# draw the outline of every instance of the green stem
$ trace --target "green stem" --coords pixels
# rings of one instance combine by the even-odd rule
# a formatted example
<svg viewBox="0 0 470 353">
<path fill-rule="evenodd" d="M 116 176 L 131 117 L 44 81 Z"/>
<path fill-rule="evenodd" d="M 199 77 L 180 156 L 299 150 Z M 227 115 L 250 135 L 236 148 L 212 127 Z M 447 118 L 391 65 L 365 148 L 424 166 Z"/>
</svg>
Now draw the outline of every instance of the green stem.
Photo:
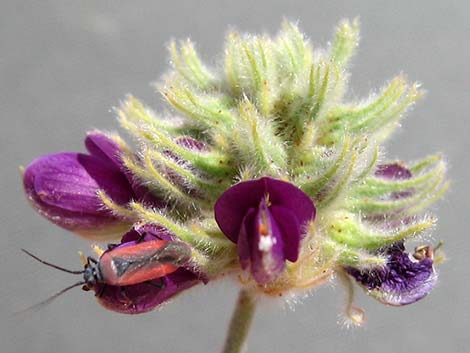
<svg viewBox="0 0 470 353">
<path fill-rule="evenodd" d="M 253 318 L 256 305 L 253 293 L 241 288 L 235 309 L 233 313 L 225 343 L 223 353 L 240 353 L 245 346 L 245 343 L 251 324 Z"/>
</svg>

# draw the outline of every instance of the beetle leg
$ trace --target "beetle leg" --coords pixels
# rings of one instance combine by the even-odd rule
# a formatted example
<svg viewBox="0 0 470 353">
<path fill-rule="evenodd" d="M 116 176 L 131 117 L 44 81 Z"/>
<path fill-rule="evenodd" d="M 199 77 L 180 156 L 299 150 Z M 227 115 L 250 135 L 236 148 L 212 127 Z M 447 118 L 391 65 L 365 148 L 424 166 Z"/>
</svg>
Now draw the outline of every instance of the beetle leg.
<svg viewBox="0 0 470 353">
<path fill-rule="evenodd" d="M 142 235 L 141 233 L 136 241 L 137 244 L 141 243 L 144 239 L 146 234 L 147 233 L 142 233 Z"/>
<path fill-rule="evenodd" d="M 107 285 L 105 282 L 100 289 L 99 292 L 98 292 L 94 295 L 99 298 L 101 298 L 102 297 L 107 286 Z"/>
<path fill-rule="evenodd" d="M 132 300 L 128 297 L 125 286 L 121 286 L 120 288 L 119 286 L 121 297 L 122 295 L 123 300 L 120 301 L 127 306 L 132 305 L 134 304 Z"/>
<path fill-rule="evenodd" d="M 121 244 L 110 243 L 108 244 L 107 245 L 107 249 L 110 250 L 111 250 L 120 245 Z"/>
<path fill-rule="evenodd" d="M 160 280 L 158 284 L 153 282 L 153 280 L 149 281 L 144 282 L 146 283 L 146 284 L 160 289 L 164 289 L 165 288 L 165 284 L 162 278 L 158 279 Z"/>
<path fill-rule="evenodd" d="M 92 257 L 90 256 L 88 256 L 87 259 L 87 264 L 90 265 L 91 263 L 96 264 L 98 263 L 98 261 Z"/>
</svg>

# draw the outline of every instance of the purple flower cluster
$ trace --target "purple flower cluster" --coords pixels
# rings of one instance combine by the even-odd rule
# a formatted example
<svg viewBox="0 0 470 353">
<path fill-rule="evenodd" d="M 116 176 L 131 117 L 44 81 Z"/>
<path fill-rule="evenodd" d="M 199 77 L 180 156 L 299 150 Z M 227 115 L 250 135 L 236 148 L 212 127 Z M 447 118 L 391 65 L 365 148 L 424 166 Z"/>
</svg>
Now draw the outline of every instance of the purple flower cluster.
<svg viewBox="0 0 470 353">
<path fill-rule="evenodd" d="M 158 209 L 166 204 L 137 182 L 124 166 L 122 160 L 123 148 L 119 142 L 100 132 L 90 132 L 84 141 L 89 154 L 66 152 L 47 155 L 36 159 L 26 168 L 23 179 L 25 191 L 34 208 L 42 215 L 59 226 L 87 237 L 101 240 L 122 235 L 121 243 L 108 251 L 148 241 L 157 240 L 171 241 L 176 239 L 168 230 L 160 226 L 145 224 L 132 225 L 136 221 L 113 213 L 104 207 L 97 192 L 102 191 L 116 205 L 124 207 L 133 200 Z M 286 262 L 297 262 L 308 222 L 315 221 L 316 209 L 310 197 L 291 183 L 269 177 L 240 182 L 229 188 L 219 197 L 214 206 L 214 217 L 221 231 L 236 245 L 241 268 L 250 271 L 253 278 L 260 286 L 272 283 L 285 272 Z M 382 268 L 366 271 L 350 267 L 345 270 L 373 295 L 383 302 L 392 305 L 405 305 L 421 299 L 434 287 L 437 278 L 433 266 L 432 252 L 425 256 L 412 258 L 406 251 L 403 243 L 398 243 L 378 252 L 387 258 L 387 264 Z M 118 312 L 131 314 L 149 311 L 182 291 L 208 279 L 195 268 L 183 266 L 158 278 L 136 284 L 117 286 L 101 281 L 83 287 L 95 291 L 98 301 L 107 308 Z M 391 180 L 408 179 L 413 177 L 408 169 L 398 164 L 379 165 L 374 176 Z M 199 151 L 205 148 L 200 142 L 191 138 L 181 138 L 176 142 L 186 148 Z M 391 199 L 409 197 L 414 190 L 389 195 Z M 176 185 L 181 182 L 175 174 L 172 179 Z M 177 156 L 168 151 L 168 157 L 178 160 Z"/>
</svg>

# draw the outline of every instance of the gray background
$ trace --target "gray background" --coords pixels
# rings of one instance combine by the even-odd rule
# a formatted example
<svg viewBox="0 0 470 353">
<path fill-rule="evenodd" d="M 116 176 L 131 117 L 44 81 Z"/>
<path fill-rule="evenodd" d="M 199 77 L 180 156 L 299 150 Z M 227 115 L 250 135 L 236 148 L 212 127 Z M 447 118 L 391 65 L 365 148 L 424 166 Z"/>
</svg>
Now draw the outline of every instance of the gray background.
<svg viewBox="0 0 470 353">
<path fill-rule="evenodd" d="M 84 133 L 90 128 L 117 129 L 111 109 L 128 93 L 133 93 L 158 109 L 163 109 L 162 99 L 154 94 L 149 84 L 168 69 L 168 59 L 165 45 L 169 39 L 191 37 L 209 61 L 221 50 L 228 25 L 245 31 L 276 33 L 283 16 L 300 22 L 301 27 L 316 44 L 325 44 L 331 37 L 332 29 L 341 18 L 361 16 L 363 39 L 353 67 L 351 96 L 361 97 L 402 71 L 412 80 L 420 80 L 428 91 L 426 99 L 420 102 L 388 147 L 389 158 L 414 159 L 441 150 L 449 160 L 452 189 L 437 206 L 440 222 L 434 234 L 436 239 L 444 239 L 449 261 L 440 267 L 440 283 L 431 295 L 420 303 L 404 308 L 391 308 L 383 306 L 359 292 L 357 300 L 367 311 L 367 325 L 360 329 L 345 329 L 336 323 L 344 302 L 341 287 L 328 286 L 320 288 L 290 311 L 288 306 L 269 301 L 259 307 L 250 340 L 250 352 L 327 352 L 418 352 L 438 353 L 470 352 L 470 297 L 468 213 L 469 90 L 469 7 L 466 1 L 279 1 L 129 1 L 125 2 L 85 1 L 1 1 L 0 18 L 1 201 L 0 212 L 2 231 L 0 238 L 0 352 L 219 352 L 236 295 L 235 285 L 228 281 L 199 286 L 160 310 L 139 316 L 124 316 L 101 309 L 91 294 L 74 290 L 40 311 L 18 319 L 13 313 L 41 300 L 75 280 L 70 276 L 39 265 L 20 253 L 21 246 L 65 266 L 80 267 L 76 250 L 88 251 L 88 243 L 50 224 L 30 209 L 23 195 L 17 166 L 28 163 L 38 155 L 63 150 L 81 150 Z"/>
</svg>

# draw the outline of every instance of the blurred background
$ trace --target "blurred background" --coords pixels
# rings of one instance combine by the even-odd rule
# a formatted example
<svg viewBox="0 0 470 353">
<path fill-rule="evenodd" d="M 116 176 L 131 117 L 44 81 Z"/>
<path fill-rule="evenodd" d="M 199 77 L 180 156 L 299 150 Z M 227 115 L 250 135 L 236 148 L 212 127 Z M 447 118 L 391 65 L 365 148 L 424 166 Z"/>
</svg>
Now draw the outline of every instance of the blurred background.
<svg viewBox="0 0 470 353">
<path fill-rule="evenodd" d="M 220 57 L 225 34 L 231 26 L 243 31 L 276 33 L 284 17 L 297 21 L 316 46 L 326 45 L 339 19 L 360 16 L 362 40 L 353 65 L 349 97 L 364 97 L 398 73 L 405 72 L 411 80 L 419 80 L 428 93 L 404 121 L 402 128 L 388 145 L 388 158 L 410 160 L 441 151 L 449 161 L 452 189 L 434 209 L 440 217 L 433 239 L 444 240 L 448 261 L 439 267 L 440 283 L 429 297 L 409 307 L 397 308 L 385 307 L 357 290 L 357 303 L 367 310 L 367 322 L 363 328 L 347 329 L 337 323 L 344 306 L 343 290 L 339 285 L 323 286 L 293 307 L 281 302 L 267 302 L 259 307 L 249 341 L 249 352 L 289 353 L 396 352 L 458 353 L 470 351 L 468 330 L 470 322 L 469 200 L 470 107 L 469 5 L 467 1 L 351 1 L 250 1 L 246 0 L 180 1 L 26 1 L 2 0 L 0 15 L 0 90 L 1 148 L 0 221 L 3 229 L 0 238 L 0 339 L 2 352 L 176 352 L 207 353 L 220 351 L 237 293 L 235 285 L 228 280 L 194 288 L 160 310 L 138 316 L 124 316 L 107 311 L 97 304 L 92 294 L 74 290 L 40 311 L 17 317 L 14 313 L 42 300 L 76 280 L 72 276 L 41 266 L 20 252 L 20 248 L 26 248 L 46 259 L 71 268 L 80 268 L 77 250 L 89 252 L 89 243 L 47 222 L 30 208 L 23 194 L 18 166 L 27 164 L 39 155 L 66 150 L 81 152 L 84 133 L 91 128 L 118 131 L 112 109 L 129 92 L 160 111 L 167 109 L 149 85 L 169 68 L 166 45 L 171 38 L 181 39 L 190 37 L 208 62 L 215 65 Z"/>
</svg>

